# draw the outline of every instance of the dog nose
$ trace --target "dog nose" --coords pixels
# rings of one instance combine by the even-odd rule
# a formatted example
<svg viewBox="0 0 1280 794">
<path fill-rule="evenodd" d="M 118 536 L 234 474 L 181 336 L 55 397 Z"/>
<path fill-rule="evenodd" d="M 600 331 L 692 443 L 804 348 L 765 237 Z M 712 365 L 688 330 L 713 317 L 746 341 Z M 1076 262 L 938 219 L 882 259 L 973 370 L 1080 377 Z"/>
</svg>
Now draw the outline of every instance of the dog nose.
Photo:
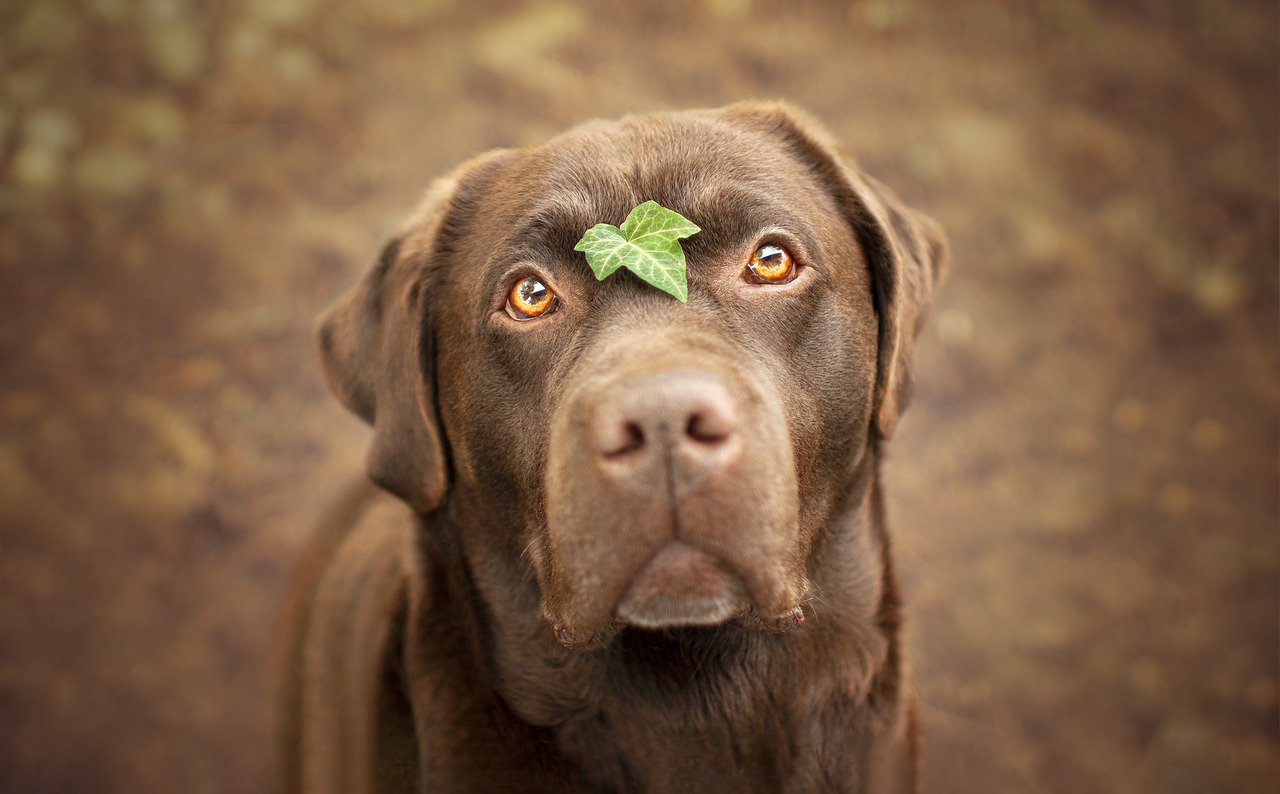
<svg viewBox="0 0 1280 794">
<path fill-rule="evenodd" d="M 668 469 L 674 485 L 680 485 L 714 472 L 723 466 L 736 448 L 739 423 L 736 403 L 726 386 L 716 377 L 699 373 L 674 373 L 665 375 L 632 378 L 611 389 L 598 405 L 592 421 L 591 434 L 594 450 L 606 473 L 617 479 L 648 480 L 652 477 L 665 479 Z"/>
</svg>

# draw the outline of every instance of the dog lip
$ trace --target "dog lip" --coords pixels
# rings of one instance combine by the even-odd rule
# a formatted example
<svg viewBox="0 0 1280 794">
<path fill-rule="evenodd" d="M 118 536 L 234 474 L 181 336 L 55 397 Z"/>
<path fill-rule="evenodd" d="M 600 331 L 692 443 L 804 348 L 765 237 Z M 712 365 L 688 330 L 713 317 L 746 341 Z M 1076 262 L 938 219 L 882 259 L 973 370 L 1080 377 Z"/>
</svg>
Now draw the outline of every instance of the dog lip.
<svg viewBox="0 0 1280 794">
<path fill-rule="evenodd" d="M 643 628 L 659 628 L 679 626 L 707 626 L 720 624 L 742 613 L 750 606 L 745 587 L 739 578 L 728 572 L 715 557 L 680 540 L 672 540 L 659 550 L 642 568 L 629 585 L 617 607 L 617 618 L 628 624 Z"/>
</svg>

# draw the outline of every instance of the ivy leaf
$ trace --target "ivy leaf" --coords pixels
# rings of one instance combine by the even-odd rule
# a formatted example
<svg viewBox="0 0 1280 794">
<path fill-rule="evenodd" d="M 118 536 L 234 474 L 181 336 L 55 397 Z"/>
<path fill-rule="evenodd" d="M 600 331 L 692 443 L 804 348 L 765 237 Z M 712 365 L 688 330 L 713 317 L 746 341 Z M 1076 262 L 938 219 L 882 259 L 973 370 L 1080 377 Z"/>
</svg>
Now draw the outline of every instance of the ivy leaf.
<svg viewBox="0 0 1280 794">
<path fill-rule="evenodd" d="M 700 232 L 700 228 L 679 214 L 650 200 L 634 208 L 620 227 L 602 223 L 590 228 L 577 243 L 574 250 L 583 252 L 598 281 L 602 280 L 624 267 L 649 284 L 672 295 L 683 302 L 687 301 L 686 258 L 679 241 Z"/>
</svg>

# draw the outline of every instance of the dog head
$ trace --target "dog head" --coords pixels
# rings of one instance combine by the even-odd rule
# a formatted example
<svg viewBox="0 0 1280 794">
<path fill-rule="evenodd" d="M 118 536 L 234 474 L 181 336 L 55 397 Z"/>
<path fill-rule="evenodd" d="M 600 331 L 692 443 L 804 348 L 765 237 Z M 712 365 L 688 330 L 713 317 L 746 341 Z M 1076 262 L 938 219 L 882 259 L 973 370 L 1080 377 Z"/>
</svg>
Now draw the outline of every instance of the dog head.
<svg viewBox="0 0 1280 794">
<path fill-rule="evenodd" d="M 936 226 L 844 160 L 819 126 L 780 104 L 740 104 L 718 110 L 662 114 L 582 125 L 540 146 L 485 154 L 432 187 L 419 210 L 388 245 L 365 279 L 328 312 L 318 328 L 325 373 L 339 399 L 374 427 L 368 465 L 372 478 L 425 514 L 446 506 L 471 528 L 459 539 L 476 581 L 490 599 L 520 599 L 516 582 L 532 566 L 540 610 L 567 645 L 601 642 L 619 624 L 646 628 L 718 624 L 735 618 L 767 627 L 791 617 L 808 592 L 811 554 L 833 516 L 846 509 L 877 440 L 889 437 L 906 401 L 911 348 L 945 266 L 944 242 Z M 585 230 L 602 221 L 619 225 L 633 207 L 651 199 L 686 216 L 703 230 L 684 242 L 689 286 L 688 303 L 681 303 L 623 271 L 598 282 L 574 246 Z"/>
</svg>

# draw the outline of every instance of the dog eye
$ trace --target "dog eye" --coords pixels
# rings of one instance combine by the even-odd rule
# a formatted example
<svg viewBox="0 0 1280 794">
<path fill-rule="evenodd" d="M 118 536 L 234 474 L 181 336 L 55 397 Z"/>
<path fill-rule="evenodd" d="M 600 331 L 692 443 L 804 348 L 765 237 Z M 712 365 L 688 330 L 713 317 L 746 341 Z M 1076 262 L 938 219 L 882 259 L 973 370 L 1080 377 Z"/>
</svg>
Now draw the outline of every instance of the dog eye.
<svg viewBox="0 0 1280 794">
<path fill-rule="evenodd" d="M 750 279 L 759 283 L 779 284 L 787 282 L 793 279 L 795 275 L 795 263 L 790 253 L 779 245 L 767 243 L 759 246 L 751 256 L 748 263 L 748 275 Z"/>
<path fill-rule="evenodd" d="M 509 292 L 506 307 L 507 314 L 518 321 L 528 321 L 552 312 L 558 303 L 555 293 L 537 277 L 529 276 L 517 282 Z"/>
</svg>

